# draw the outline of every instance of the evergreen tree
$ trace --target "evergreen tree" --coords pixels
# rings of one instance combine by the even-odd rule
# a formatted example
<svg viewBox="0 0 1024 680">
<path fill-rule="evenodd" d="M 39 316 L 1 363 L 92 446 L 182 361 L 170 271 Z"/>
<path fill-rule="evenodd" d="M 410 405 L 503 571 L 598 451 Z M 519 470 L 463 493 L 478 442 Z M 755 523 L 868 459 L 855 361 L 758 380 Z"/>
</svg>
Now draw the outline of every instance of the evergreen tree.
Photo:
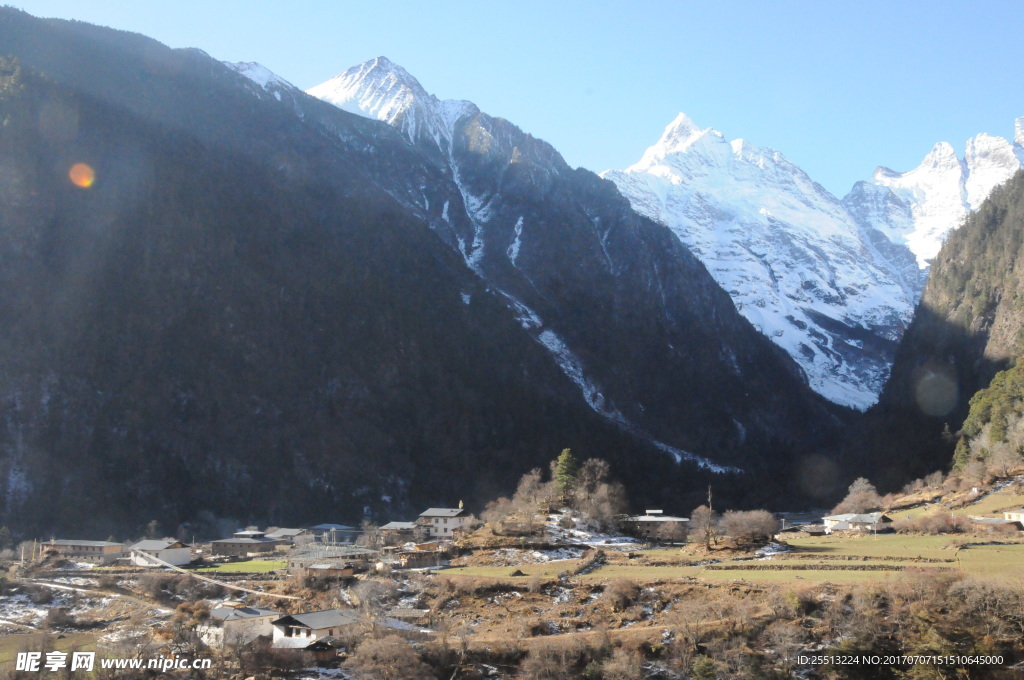
<svg viewBox="0 0 1024 680">
<path fill-rule="evenodd" d="M 563 497 L 568 496 L 575 486 L 577 480 L 578 464 L 570 449 L 566 447 L 561 453 L 555 462 L 554 471 L 554 478 L 559 494 Z"/>
</svg>

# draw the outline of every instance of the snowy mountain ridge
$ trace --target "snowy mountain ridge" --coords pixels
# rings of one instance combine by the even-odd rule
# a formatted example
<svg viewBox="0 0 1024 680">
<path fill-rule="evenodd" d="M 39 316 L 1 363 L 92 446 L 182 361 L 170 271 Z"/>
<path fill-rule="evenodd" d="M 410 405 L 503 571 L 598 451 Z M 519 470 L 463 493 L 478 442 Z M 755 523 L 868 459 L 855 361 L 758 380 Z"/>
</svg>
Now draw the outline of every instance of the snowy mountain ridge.
<svg viewBox="0 0 1024 680">
<path fill-rule="evenodd" d="M 636 393 L 625 394 L 609 383 L 608 366 L 594 364 L 594 348 L 587 349 L 587 341 L 560 326 L 568 310 L 550 306 L 554 298 L 538 286 L 549 277 L 553 244 L 544 242 L 551 236 L 541 227 L 549 218 L 546 211 L 563 209 L 556 188 L 579 181 L 555 149 L 499 118 L 493 118 L 465 100 L 440 100 L 426 91 L 412 75 L 386 58 L 380 57 L 353 68 L 306 92 L 349 112 L 387 123 L 430 157 L 432 162 L 447 176 L 454 193 L 419 202 L 418 192 L 407 192 L 403 201 L 426 217 L 436 232 L 461 254 L 467 266 L 506 300 L 519 322 L 547 350 L 565 375 L 577 385 L 591 410 L 669 454 L 678 462 L 688 460 L 716 472 L 736 472 L 737 468 L 720 465 L 686 449 L 668 444 L 644 425 L 646 409 Z M 609 207 L 598 204 L 574 207 L 589 225 L 588 239 L 601 255 L 601 267 L 614 279 L 626 276 L 633 263 L 635 243 L 613 234 L 615 221 L 622 217 L 600 214 Z M 674 326 L 690 303 L 666 307 L 662 312 Z M 744 441 L 743 415 L 735 415 L 731 437 Z M 722 358 L 731 354 L 725 333 L 714 341 Z M 699 266 L 688 252 L 670 268 Z M 731 365 L 734 379 L 742 375 L 734 360 Z M 704 320 L 704 325 L 712 329 L 719 321 Z M 625 202 L 614 209 L 631 212 Z M 681 352 L 669 343 L 669 353 Z M 662 285 L 650 280 L 646 287 Z M 659 296 L 665 306 L 666 292 Z M 540 195 L 549 197 L 535 204 Z M 680 136 L 688 129 L 681 125 Z"/>
<path fill-rule="evenodd" d="M 417 80 L 399 65 L 382 56 L 348 69 L 339 75 L 308 90 L 308 94 L 354 114 L 383 121 L 401 130 L 408 139 L 414 142 L 421 136 L 432 138 L 440 149 L 449 150 L 455 125 L 461 118 L 474 115 L 480 110 L 470 102 L 461 100 L 441 100 L 426 91 Z"/>
<path fill-rule="evenodd" d="M 637 163 L 622 172 L 605 172 L 638 212 L 667 226 L 701 259 L 744 317 L 801 365 L 812 388 L 833 402 L 863 410 L 875 402 L 888 373 L 895 346 L 911 318 L 926 275 L 920 268 L 945 233 L 1020 166 L 1020 146 L 983 133 L 970 140 L 962 162 L 949 144 L 938 144 L 918 169 L 903 174 L 879 167 L 871 182 L 859 182 L 844 200 L 838 200 L 780 152 L 739 139 L 729 141 L 717 130 L 702 127 L 680 113 Z M 455 152 L 457 133 L 466 137 L 458 141 L 486 155 L 511 143 L 473 103 L 460 100 L 441 100 L 426 91 L 414 76 L 383 56 L 353 67 L 306 92 L 348 112 L 387 123 L 413 143 L 425 142 L 439 150 L 437 161 L 458 189 L 458 200 L 444 199 L 440 214 L 426 197 L 406 199 L 456 248 L 471 269 L 486 278 L 487 261 L 501 253 L 518 268 L 525 223 L 521 215 L 509 226 L 489 224 L 499 189 L 473 180 L 478 168 L 464 165 L 470 159 Z M 257 65 L 239 65 L 235 68 L 273 94 L 280 80 Z M 531 319 L 541 317 L 513 291 L 497 286 L 515 309 L 526 309 Z M 562 166 L 543 157 L 540 168 L 557 176 Z M 487 249 L 498 231 L 510 233 Z M 1018 121 L 1017 138 L 1024 137 L 1024 122 Z"/>
<path fill-rule="evenodd" d="M 907 246 L 914 254 L 921 269 L 925 269 L 937 253 L 948 233 L 959 226 L 969 213 L 977 209 L 994 188 L 1003 184 L 1024 165 L 1024 117 L 1015 120 L 1013 141 L 983 133 L 967 140 L 963 157 L 958 157 L 954 147 L 945 141 L 937 143 L 917 168 L 901 173 L 882 167 L 877 168 L 870 180 L 857 182 L 842 202 L 857 222 L 863 226 L 881 231 L 894 243 Z"/>
<path fill-rule="evenodd" d="M 696 253 L 722 287 L 731 295 L 739 311 L 758 329 L 787 351 L 805 370 L 812 388 L 836 403 L 862 409 L 874 402 L 886 377 L 894 345 L 909 322 L 919 285 L 913 273 L 907 273 L 908 258 L 900 253 L 881 253 L 873 236 L 853 221 L 843 204 L 775 149 L 759 147 L 743 139 L 728 141 L 717 129 L 700 128 L 682 113 L 665 130 L 658 142 L 646 150 L 639 162 L 623 171 L 606 171 L 602 176 L 613 181 L 638 211 L 668 226 L 684 244 Z"/>
</svg>

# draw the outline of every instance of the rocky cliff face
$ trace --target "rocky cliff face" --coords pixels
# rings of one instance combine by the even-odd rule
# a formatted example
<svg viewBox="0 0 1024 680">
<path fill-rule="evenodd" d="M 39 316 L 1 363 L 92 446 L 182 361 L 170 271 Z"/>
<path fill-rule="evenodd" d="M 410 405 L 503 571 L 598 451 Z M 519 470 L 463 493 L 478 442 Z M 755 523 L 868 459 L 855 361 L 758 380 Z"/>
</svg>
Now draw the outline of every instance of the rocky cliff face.
<svg viewBox="0 0 1024 680">
<path fill-rule="evenodd" d="M 876 407 L 869 411 L 863 429 L 863 444 L 871 457 L 902 473 L 923 474 L 950 464 L 955 435 L 968 414 L 968 402 L 977 391 L 986 387 L 997 372 L 1015 364 L 1024 352 L 1024 245 L 1024 174 L 1018 173 L 1001 187 L 995 189 L 959 229 L 952 231 L 932 261 L 930 276 L 914 318 L 898 349 L 890 379 Z"/>
</svg>

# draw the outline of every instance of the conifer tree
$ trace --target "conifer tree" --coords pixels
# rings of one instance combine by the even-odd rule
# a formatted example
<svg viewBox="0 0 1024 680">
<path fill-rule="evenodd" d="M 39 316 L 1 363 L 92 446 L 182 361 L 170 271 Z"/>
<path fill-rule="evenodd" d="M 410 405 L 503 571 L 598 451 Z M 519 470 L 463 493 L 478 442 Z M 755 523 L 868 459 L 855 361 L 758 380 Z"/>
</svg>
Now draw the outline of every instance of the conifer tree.
<svg viewBox="0 0 1024 680">
<path fill-rule="evenodd" d="M 554 478 L 559 494 L 563 497 L 568 496 L 575 486 L 578 469 L 578 464 L 570 449 L 566 447 L 561 453 L 555 463 L 554 470 Z"/>
</svg>

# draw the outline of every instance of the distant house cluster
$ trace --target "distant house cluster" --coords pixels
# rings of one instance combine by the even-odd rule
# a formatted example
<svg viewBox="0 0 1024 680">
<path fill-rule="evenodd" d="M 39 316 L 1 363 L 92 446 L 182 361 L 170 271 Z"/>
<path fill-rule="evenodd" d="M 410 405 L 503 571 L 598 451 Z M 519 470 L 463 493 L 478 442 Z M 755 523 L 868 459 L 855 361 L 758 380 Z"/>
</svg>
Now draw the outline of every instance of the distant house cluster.
<svg viewBox="0 0 1024 680">
<path fill-rule="evenodd" d="M 291 574 L 343 577 L 365 568 L 378 555 L 378 551 L 356 546 L 356 540 L 362 532 L 357 527 L 341 524 L 325 523 L 303 528 L 280 527 L 263 530 L 253 527 L 238 530 L 228 537 L 190 545 L 173 538 L 147 539 L 131 544 L 109 541 L 52 538 L 38 543 L 38 549 L 33 549 L 33 557 L 51 557 L 98 564 L 122 563 L 130 566 L 156 568 L 187 566 L 200 557 L 223 559 L 280 557 L 286 561 Z M 459 508 L 428 508 L 414 521 L 392 521 L 379 528 L 385 544 L 420 544 L 417 550 L 390 551 L 397 564 L 436 566 L 439 559 L 426 557 L 426 553 L 437 552 L 437 542 L 453 541 L 465 532 L 472 516 L 459 504 Z M 241 617 L 245 614 L 239 610 L 232 616 Z"/>
</svg>

